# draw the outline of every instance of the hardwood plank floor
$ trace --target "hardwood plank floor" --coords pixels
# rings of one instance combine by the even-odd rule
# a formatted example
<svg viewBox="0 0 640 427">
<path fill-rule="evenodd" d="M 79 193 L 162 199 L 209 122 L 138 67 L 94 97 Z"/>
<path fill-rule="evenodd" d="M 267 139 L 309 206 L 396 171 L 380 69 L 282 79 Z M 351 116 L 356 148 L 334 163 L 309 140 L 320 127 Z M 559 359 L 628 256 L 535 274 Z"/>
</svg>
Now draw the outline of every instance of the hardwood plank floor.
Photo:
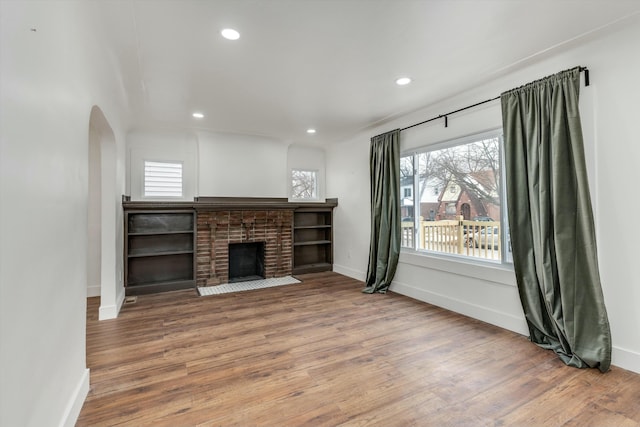
<svg viewBox="0 0 640 427">
<path fill-rule="evenodd" d="M 361 294 L 362 283 L 335 273 L 301 275 L 302 284 L 200 298 L 192 290 L 140 296 L 135 304 L 125 304 L 117 320 L 97 321 L 99 298 L 89 298 L 87 318 L 87 362 L 91 372 L 91 389 L 76 426 L 472 426 L 616 426 L 640 426 L 640 375 L 615 367 L 608 373 L 566 367 L 553 353 L 539 348 L 520 335 L 397 294 L 371 295 Z"/>
</svg>

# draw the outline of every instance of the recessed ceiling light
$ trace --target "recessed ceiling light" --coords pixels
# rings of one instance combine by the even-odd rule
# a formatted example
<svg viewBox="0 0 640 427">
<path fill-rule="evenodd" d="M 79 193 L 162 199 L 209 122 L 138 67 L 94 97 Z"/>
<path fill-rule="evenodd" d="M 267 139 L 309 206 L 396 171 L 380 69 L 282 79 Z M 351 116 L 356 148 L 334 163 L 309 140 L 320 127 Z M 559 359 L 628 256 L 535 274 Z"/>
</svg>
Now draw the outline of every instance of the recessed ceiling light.
<svg viewBox="0 0 640 427">
<path fill-rule="evenodd" d="M 411 78 L 407 77 L 399 77 L 401 78 L 397 78 L 395 82 L 396 82 L 397 85 L 402 86 L 409 84 L 412 81 Z"/>
<path fill-rule="evenodd" d="M 316 130 L 312 128 L 309 129 L 308 128 L 306 132 L 309 134 L 315 134 L 316 132 Z"/>
<path fill-rule="evenodd" d="M 229 28 L 228 28 L 221 30 L 221 35 L 225 38 L 229 40 L 236 40 L 240 38 L 240 34 L 237 30 Z"/>
<path fill-rule="evenodd" d="M 199 119 L 200 119 L 204 118 L 204 114 L 199 112 L 194 112 L 192 115 L 192 117 Z"/>
</svg>

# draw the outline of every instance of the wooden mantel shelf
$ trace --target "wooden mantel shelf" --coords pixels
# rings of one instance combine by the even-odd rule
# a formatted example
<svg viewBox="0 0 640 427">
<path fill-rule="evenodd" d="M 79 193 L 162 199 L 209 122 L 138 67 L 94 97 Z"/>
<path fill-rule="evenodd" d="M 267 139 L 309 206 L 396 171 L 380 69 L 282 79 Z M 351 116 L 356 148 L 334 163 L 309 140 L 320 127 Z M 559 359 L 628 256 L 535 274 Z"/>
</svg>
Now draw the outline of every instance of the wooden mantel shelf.
<svg viewBox="0 0 640 427">
<path fill-rule="evenodd" d="M 129 196 L 123 196 L 123 208 L 126 210 L 146 210 L 169 209 L 221 210 L 269 210 L 288 209 L 295 210 L 301 208 L 335 208 L 338 204 L 338 199 L 334 198 L 328 199 L 324 202 L 290 202 L 285 198 L 230 197 L 195 197 L 193 201 L 131 201 Z"/>
</svg>

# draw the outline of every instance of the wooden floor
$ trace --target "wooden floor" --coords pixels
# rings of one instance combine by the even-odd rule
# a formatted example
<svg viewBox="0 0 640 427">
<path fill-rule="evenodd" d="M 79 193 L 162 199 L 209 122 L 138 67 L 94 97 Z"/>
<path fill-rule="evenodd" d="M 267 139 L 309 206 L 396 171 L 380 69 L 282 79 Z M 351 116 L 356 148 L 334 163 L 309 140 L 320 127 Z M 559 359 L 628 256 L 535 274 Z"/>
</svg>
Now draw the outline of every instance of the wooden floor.
<svg viewBox="0 0 640 427">
<path fill-rule="evenodd" d="M 359 292 L 364 284 L 334 273 L 304 275 L 302 284 L 200 298 L 192 290 L 139 296 L 137 303 L 124 305 L 118 319 L 97 322 L 99 299 L 89 298 L 87 330 L 87 361 L 91 374 L 91 389 L 76 426 L 441 426 L 616 426 L 640 426 L 640 375 L 614 367 L 608 374 L 566 367 L 549 351 L 542 350 L 521 336 L 397 294 L 369 295 Z"/>
</svg>

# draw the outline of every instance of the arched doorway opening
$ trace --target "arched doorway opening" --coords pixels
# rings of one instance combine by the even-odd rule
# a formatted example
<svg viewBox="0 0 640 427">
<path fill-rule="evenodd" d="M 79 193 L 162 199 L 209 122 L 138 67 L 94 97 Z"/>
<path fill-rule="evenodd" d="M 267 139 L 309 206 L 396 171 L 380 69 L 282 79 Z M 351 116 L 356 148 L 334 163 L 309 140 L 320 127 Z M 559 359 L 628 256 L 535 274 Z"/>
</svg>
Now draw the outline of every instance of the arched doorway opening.
<svg viewBox="0 0 640 427">
<path fill-rule="evenodd" d="M 100 108 L 95 105 L 91 111 L 89 125 L 89 146 L 88 163 L 89 167 L 88 204 L 87 296 L 101 296 L 99 315 L 100 320 L 117 317 L 120 305 L 119 298 L 118 287 L 119 283 L 117 263 L 117 197 L 116 192 L 117 174 L 117 165 L 115 135 L 113 131 Z"/>
</svg>

